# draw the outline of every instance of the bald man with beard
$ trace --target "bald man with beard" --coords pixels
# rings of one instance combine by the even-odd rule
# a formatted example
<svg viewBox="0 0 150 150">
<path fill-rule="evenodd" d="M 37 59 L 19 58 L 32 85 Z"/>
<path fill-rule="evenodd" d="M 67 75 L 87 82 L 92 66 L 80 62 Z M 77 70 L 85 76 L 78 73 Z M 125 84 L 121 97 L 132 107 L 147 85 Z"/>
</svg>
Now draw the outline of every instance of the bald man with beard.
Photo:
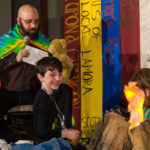
<svg viewBox="0 0 150 150">
<path fill-rule="evenodd" d="M 17 25 L 10 31 L 6 34 L 0 37 L 0 77 L 1 81 L 0 94 L 0 138 L 5 139 L 8 143 L 13 142 L 18 140 L 18 136 L 13 133 L 7 126 L 2 116 L 11 108 L 18 105 L 24 105 L 33 104 L 35 94 L 40 87 L 40 84 L 36 76 L 37 72 L 36 68 L 32 65 L 24 62 L 21 60 L 25 57 L 27 57 L 30 55 L 29 51 L 25 47 L 25 41 L 23 37 L 28 36 L 30 40 L 28 42 L 29 45 L 36 47 L 44 51 L 48 52 L 48 48 L 50 44 L 50 40 L 45 37 L 39 30 L 40 24 L 39 14 L 37 10 L 33 5 L 25 4 L 19 8 L 18 12 L 17 21 Z M 56 101 L 63 101 L 67 98 L 70 104 L 72 103 L 72 92 L 70 87 L 62 84 L 60 87 L 59 91 L 56 91 Z M 69 127 L 71 124 L 71 118 L 72 112 L 69 116 Z M 64 95 L 65 92 L 68 95 Z M 71 113 L 72 108 L 70 108 Z M 63 92 L 60 91 L 63 90 Z"/>
<path fill-rule="evenodd" d="M 24 5 L 21 7 L 20 8 L 18 12 L 17 22 L 18 24 L 20 33 L 24 36 L 27 35 L 33 40 L 37 38 L 38 38 L 39 28 L 40 23 L 39 16 L 37 9 L 36 10 L 33 6 L 29 5 Z"/>
</svg>

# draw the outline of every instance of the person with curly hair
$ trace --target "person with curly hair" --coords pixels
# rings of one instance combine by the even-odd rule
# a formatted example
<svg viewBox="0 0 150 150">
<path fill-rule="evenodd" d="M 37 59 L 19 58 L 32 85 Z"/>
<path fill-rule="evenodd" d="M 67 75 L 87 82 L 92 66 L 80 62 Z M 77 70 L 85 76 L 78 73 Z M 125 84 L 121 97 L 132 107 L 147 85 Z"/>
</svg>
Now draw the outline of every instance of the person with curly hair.
<svg viewBox="0 0 150 150">
<path fill-rule="evenodd" d="M 143 91 L 145 96 L 143 108 L 144 110 L 144 119 L 150 119 L 150 68 L 142 68 L 138 70 L 138 71 L 134 73 L 129 82 L 130 84 L 130 82 L 134 82 L 138 83 L 136 85 L 139 89 Z M 118 117 L 121 119 L 125 119 L 128 120 L 130 116 L 130 113 L 126 110 L 119 106 L 117 106 L 111 109 L 109 110 L 111 111 L 106 111 L 106 113 L 104 119 L 105 121 L 109 119 L 108 118 L 113 116 Z"/>
</svg>

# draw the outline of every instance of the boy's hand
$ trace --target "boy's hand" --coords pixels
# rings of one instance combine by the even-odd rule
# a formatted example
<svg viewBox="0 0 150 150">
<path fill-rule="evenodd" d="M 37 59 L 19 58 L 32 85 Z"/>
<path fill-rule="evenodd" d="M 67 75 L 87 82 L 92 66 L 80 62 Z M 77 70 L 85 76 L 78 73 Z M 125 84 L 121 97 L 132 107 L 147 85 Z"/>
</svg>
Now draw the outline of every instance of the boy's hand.
<svg viewBox="0 0 150 150">
<path fill-rule="evenodd" d="M 78 130 L 72 129 L 65 129 L 67 130 L 62 130 L 62 138 L 66 138 L 76 143 L 79 141 L 80 137 L 80 132 Z"/>
</svg>

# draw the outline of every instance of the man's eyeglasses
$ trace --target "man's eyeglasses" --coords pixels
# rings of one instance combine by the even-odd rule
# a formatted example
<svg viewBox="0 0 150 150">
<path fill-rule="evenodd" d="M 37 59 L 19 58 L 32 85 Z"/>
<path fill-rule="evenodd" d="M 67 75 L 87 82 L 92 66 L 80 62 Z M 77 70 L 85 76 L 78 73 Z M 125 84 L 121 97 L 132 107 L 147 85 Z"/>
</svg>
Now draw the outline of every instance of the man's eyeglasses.
<svg viewBox="0 0 150 150">
<path fill-rule="evenodd" d="M 35 20 L 29 19 L 26 20 L 20 17 L 20 20 L 22 20 L 27 24 L 32 24 L 30 23 L 39 24 L 40 22 L 40 20 L 39 19 Z"/>
</svg>

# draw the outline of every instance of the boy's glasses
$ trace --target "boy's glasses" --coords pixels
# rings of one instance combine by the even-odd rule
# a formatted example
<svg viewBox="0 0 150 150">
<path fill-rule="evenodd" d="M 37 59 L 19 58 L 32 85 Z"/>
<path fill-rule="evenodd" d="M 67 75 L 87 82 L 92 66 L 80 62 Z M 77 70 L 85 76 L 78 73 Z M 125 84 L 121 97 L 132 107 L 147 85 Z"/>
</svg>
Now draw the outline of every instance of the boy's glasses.
<svg viewBox="0 0 150 150">
<path fill-rule="evenodd" d="M 20 20 L 22 20 L 27 24 L 32 24 L 30 23 L 39 24 L 40 22 L 40 20 L 39 19 L 35 20 L 29 19 L 26 20 L 20 17 Z"/>
</svg>

